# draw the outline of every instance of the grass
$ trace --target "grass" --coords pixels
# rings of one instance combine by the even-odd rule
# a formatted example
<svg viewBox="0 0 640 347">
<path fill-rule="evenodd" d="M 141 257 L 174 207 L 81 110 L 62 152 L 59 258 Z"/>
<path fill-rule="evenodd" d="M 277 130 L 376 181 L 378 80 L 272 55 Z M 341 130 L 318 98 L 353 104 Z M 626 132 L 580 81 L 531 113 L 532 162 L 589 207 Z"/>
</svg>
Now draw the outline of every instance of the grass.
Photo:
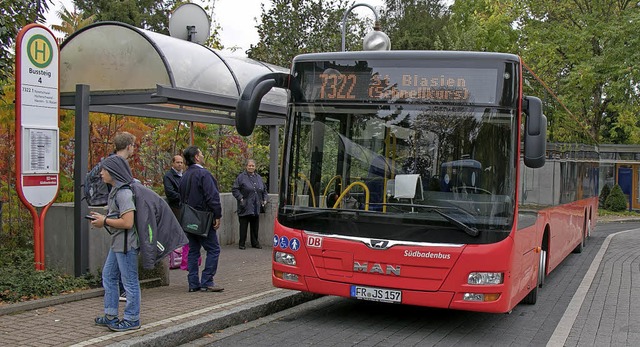
<svg viewBox="0 0 640 347">
<path fill-rule="evenodd" d="M 615 212 L 599 208 L 598 211 L 598 215 L 601 216 L 610 216 L 617 217 L 615 216 L 624 217 L 640 217 L 640 212 L 632 210 L 633 211 L 624 210 L 626 211 Z"/>
</svg>

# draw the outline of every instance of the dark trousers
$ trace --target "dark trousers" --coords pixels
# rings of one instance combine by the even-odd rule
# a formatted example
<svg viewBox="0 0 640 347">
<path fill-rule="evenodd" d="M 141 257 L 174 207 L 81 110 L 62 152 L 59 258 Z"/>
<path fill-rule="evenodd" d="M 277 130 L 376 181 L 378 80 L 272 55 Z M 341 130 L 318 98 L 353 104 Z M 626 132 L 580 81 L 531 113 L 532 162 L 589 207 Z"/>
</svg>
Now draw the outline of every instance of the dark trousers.
<svg viewBox="0 0 640 347">
<path fill-rule="evenodd" d="M 258 239 L 259 223 L 259 216 L 247 215 L 249 216 L 239 216 L 240 233 L 239 246 L 245 246 L 246 239 L 247 235 L 247 228 L 250 227 L 250 239 L 252 247 L 258 247 L 260 244 Z"/>
<path fill-rule="evenodd" d="M 189 288 L 192 289 L 214 286 L 214 277 L 217 271 L 220 249 L 217 233 L 212 227 L 207 237 L 204 237 L 188 233 L 186 235 L 189 241 L 189 249 L 187 267 Z M 198 260 L 200 257 L 200 253 L 202 247 L 206 252 L 206 256 L 204 268 L 200 277 L 199 274 Z"/>
</svg>

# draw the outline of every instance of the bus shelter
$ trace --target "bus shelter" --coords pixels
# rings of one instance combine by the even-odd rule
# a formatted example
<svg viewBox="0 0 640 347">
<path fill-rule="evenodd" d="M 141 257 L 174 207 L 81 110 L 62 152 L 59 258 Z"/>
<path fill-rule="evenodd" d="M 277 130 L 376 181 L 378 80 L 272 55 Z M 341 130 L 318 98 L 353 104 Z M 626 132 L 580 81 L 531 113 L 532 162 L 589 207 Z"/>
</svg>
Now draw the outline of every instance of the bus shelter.
<svg viewBox="0 0 640 347">
<path fill-rule="evenodd" d="M 271 72 L 288 72 L 288 69 L 246 58 L 227 54 L 198 44 L 116 22 L 99 22 L 79 30 L 62 43 L 60 54 L 60 107 L 76 110 L 75 130 L 74 197 L 76 202 L 74 210 L 74 219 L 79 222 L 88 211 L 88 207 L 82 199 L 82 182 L 88 166 L 89 112 L 95 112 L 213 124 L 234 125 L 236 101 L 247 83 L 255 77 Z M 270 126 L 270 172 L 278 172 L 278 126 L 284 125 L 286 108 L 286 91 L 275 88 L 269 92 L 262 101 L 256 125 Z M 75 223 L 76 276 L 85 272 L 87 263 L 86 247 L 88 226 L 84 223 Z M 277 175 L 271 175 L 268 183 L 270 191 L 277 191 Z"/>
</svg>

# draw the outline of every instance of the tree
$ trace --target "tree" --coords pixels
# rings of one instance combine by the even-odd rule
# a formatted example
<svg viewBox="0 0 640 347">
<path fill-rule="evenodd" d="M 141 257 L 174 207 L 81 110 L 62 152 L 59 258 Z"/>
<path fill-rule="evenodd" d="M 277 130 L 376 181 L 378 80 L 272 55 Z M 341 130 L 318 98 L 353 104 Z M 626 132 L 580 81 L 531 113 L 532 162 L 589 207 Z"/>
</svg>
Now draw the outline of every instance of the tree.
<svg viewBox="0 0 640 347">
<path fill-rule="evenodd" d="M 299 54 L 315 52 L 337 51 L 341 50 L 341 25 L 343 15 L 350 3 L 346 0 L 272 0 L 271 8 L 266 10 L 264 4 L 262 6 L 261 22 L 257 27 L 260 40 L 255 46 L 251 45 L 247 53 L 250 58 L 281 66 L 290 66 L 293 57 Z M 347 47 L 354 47 L 356 41 L 360 41 L 364 34 L 364 22 L 357 19 L 355 14 L 351 13 L 348 20 L 348 28 L 346 38 Z"/>
<path fill-rule="evenodd" d="M 637 116 L 640 112 L 638 85 L 640 78 L 640 39 L 636 32 L 640 17 L 640 8 L 636 2 L 609 0 L 596 1 L 588 0 L 577 0 L 569 2 L 560 2 L 553 0 L 524 0 L 518 21 L 521 29 L 519 52 L 548 85 L 552 86 L 560 98 L 575 115 L 574 121 L 585 123 L 595 142 L 629 143 L 640 141 Z M 562 128 L 551 122 L 551 128 Z M 564 140 L 557 137 L 558 142 Z"/>
<path fill-rule="evenodd" d="M 599 198 L 599 204 L 604 207 L 605 205 L 606 198 L 609 196 L 611 189 L 609 185 L 607 184 L 605 184 L 600 193 Z"/>
<path fill-rule="evenodd" d="M 93 14 L 85 18 L 84 13 L 80 12 L 74 7 L 73 12 L 69 12 L 68 8 L 64 7 L 56 12 L 57 17 L 62 21 L 60 24 L 55 24 L 51 26 L 52 29 L 59 32 L 64 34 L 64 38 L 68 37 L 76 31 L 82 28 L 91 24 L 95 21 L 96 16 Z"/>
<path fill-rule="evenodd" d="M 0 5 L 0 84 L 4 84 L 4 82 L 11 78 L 13 73 L 14 57 L 14 46 L 16 37 L 21 28 L 31 23 L 43 23 L 45 20 L 44 15 L 48 10 L 51 0 L 3 0 Z"/>
<path fill-rule="evenodd" d="M 517 0 L 456 0 L 450 9 L 451 15 L 445 30 L 450 36 L 452 50 L 461 50 L 518 53 L 517 45 L 519 34 L 516 21 L 520 14 L 520 7 Z"/>
<path fill-rule="evenodd" d="M 617 183 L 612 189 L 610 193 L 605 200 L 605 204 L 604 205 L 605 209 L 616 212 L 624 211 L 627 207 L 627 199 L 620 186 Z"/>
<path fill-rule="evenodd" d="M 179 0 L 121 0 L 117 1 L 107 0 L 74 0 L 74 3 L 81 12 L 95 14 L 97 21 L 117 21 L 141 28 L 164 34 L 168 34 L 168 20 L 171 11 Z"/>
<path fill-rule="evenodd" d="M 386 9 L 381 11 L 381 23 L 384 30 L 390 37 L 392 49 L 397 50 L 434 50 L 451 49 L 451 38 L 446 29 L 449 19 L 449 12 L 444 0 L 386 0 Z"/>
</svg>

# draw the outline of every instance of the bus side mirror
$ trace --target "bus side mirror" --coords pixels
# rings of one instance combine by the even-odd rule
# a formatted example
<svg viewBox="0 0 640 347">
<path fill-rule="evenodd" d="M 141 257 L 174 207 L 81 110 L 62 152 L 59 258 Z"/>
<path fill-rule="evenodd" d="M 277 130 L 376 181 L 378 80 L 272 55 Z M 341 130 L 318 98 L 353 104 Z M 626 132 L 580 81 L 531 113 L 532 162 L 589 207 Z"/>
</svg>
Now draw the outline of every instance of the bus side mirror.
<svg viewBox="0 0 640 347">
<path fill-rule="evenodd" d="M 236 113 L 235 122 L 238 133 L 243 136 L 249 136 L 253 131 L 256 123 L 261 101 L 265 94 L 269 92 L 274 87 L 286 88 L 290 78 L 293 79 L 288 73 L 270 73 L 252 79 L 246 86 L 236 104 Z"/>
<path fill-rule="evenodd" d="M 542 111 L 542 102 L 538 97 L 525 96 L 524 100 L 524 111 L 527 115 L 524 134 L 524 163 L 527 167 L 534 168 L 539 168 L 545 165 L 546 149 L 546 140 L 547 120 Z"/>
</svg>

